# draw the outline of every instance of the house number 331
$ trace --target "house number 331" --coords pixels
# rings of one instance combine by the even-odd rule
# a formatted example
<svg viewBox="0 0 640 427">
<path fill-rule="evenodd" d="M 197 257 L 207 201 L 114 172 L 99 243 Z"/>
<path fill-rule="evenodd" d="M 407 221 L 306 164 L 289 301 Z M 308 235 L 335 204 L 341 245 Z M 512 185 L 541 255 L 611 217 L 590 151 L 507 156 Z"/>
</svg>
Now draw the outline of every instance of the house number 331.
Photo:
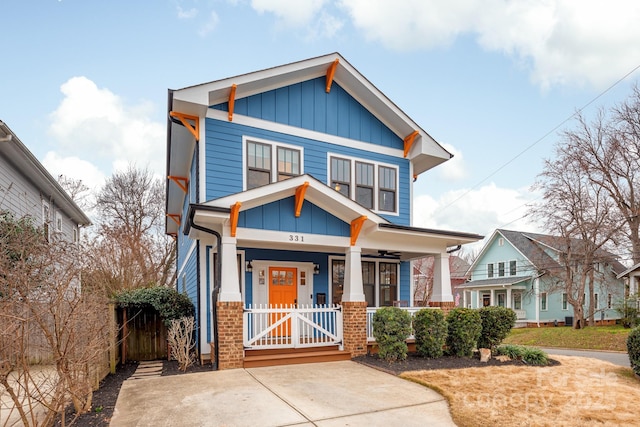
<svg viewBox="0 0 640 427">
<path fill-rule="evenodd" d="M 289 239 L 288 240 L 292 242 L 304 242 L 304 236 L 302 235 L 289 235 Z"/>
</svg>

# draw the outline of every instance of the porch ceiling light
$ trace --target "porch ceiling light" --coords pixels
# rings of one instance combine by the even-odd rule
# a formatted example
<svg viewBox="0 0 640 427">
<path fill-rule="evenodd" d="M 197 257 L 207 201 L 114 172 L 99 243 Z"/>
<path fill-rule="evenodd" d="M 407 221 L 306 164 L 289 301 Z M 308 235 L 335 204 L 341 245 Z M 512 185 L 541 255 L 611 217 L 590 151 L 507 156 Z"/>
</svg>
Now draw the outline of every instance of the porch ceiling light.
<svg viewBox="0 0 640 427">
<path fill-rule="evenodd" d="M 252 266 L 251 261 L 247 261 L 245 267 L 247 272 L 251 272 L 253 267 Z"/>
</svg>

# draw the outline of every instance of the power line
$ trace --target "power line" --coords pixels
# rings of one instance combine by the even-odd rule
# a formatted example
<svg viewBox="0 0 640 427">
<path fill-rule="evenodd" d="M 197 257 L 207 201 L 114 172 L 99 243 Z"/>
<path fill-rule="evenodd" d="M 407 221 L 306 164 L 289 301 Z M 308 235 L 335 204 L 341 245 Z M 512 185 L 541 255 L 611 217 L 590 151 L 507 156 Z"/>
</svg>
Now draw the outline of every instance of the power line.
<svg viewBox="0 0 640 427">
<path fill-rule="evenodd" d="M 607 88 L 569 116 L 567 117 L 558 124 L 520 152 L 476 184 L 464 192 L 458 197 L 440 209 L 442 211 L 450 207 L 463 198 L 473 190 L 477 188 L 482 184 L 512 163 L 551 134 L 555 132 L 566 123 L 583 111 L 600 98 L 610 91 L 616 86 L 640 68 L 640 64 L 639 64 L 616 81 Z"/>
</svg>

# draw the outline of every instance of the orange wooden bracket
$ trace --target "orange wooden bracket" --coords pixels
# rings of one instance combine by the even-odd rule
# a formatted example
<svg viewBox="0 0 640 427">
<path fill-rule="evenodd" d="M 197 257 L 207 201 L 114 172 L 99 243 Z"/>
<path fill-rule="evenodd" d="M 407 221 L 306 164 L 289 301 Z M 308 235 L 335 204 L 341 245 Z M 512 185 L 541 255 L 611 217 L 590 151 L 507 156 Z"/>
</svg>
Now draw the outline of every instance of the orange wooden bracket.
<svg viewBox="0 0 640 427">
<path fill-rule="evenodd" d="M 301 212 L 301 209 L 303 204 L 306 191 L 307 187 L 309 186 L 309 182 L 304 182 L 301 186 L 297 187 L 295 194 L 295 217 L 299 217 Z"/>
<path fill-rule="evenodd" d="M 414 142 L 416 137 L 417 137 L 419 132 L 416 129 L 415 131 L 411 133 L 411 134 L 404 138 L 404 157 L 406 158 Z"/>
<path fill-rule="evenodd" d="M 171 218 L 179 227 L 180 225 L 181 219 L 181 215 L 179 214 L 167 214 L 167 217 Z"/>
<path fill-rule="evenodd" d="M 361 216 L 358 218 L 354 219 L 351 223 L 350 231 L 351 235 L 351 239 L 350 240 L 351 246 L 355 246 L 361 230 L 365 221 L 367 220 L 367 216 Z"/>
<path fill-rule="evenodd" d="M 339 62 L 339 59 L 335 59 L 333 63 L 330 66 L 327 71 L 326 78 L 326 93 L 329 93 L 331 88 L 335 73 L 337 66 Z"/>
<path fill-rule="evenodd" d="M 231 206 L 230 218 L 231 222 L 231 237 L 236 237 L 237 226 L 240 208 L 241 206 L 241 202 L 236 202 L 235 204 Z"/>
<path fill-rule="evenodd" d="M 199 117 L 178 112 L 172 111 L 168 114 L 172 117 L 178 118 L 181 122 L 189 131 L 194 137 L 199 142 Z M 192 120 L 194 121 L 194 125 L 187 121 Z"/>
<path fill-rule="evenodd" d="M 188 182 L 188 178 L 175 176 L 168 176 L 168 180 L 169 179 L 173 181 L 186 193 L 188 192 L 188 187 L 187 189 Z"/>
<path fill-rule="evenodd" d="M 419 175 L 415 174 L 413 176 L 413 182 L 416 182 L 418 178 L 418 176 Z"/>
<path fill-rule="evenodd" d="M 228 103 L 228 120 L 231 121 L 233 120 L 233 116 L 235 103 L 235 98 L 237 86 L 236 84 L 232 84 L 230 91 Z"/>
</svg>

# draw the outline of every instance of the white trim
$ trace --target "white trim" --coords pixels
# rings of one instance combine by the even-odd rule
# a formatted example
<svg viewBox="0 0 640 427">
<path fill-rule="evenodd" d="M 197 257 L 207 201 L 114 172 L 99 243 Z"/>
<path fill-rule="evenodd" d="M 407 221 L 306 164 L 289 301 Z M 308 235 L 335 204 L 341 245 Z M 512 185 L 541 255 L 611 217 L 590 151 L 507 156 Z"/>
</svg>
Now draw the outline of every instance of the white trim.
<svg viewBox="0 0 640 427">
<path fill-rule="evenodd" d="M 349 198 L 357 203 L 355 198 L 356 182 L 356 162 L 370 164 L 374 166 L 373 205 L 372 211 L 380 215 L 399 216 L 400 183 L 399 170 L 400 166 L 376 161 L 328 151 L 326 154 L 327 176 L 327 186 L 331 187 L 332 176 L 331 173 L 331 157 L 350 161 L 350 191 Z M 395 212 L 378 210 L 378 201 L 380 188 L 379 181 L 379 167 L 382 166 L 395 170 L 396 182 Z"/>
<path fill-rule="evenodd" d="M 281 147 L 299 152 L 300 153 L 299 164 L 300 168 L 299 175 L 304 175 L 304 147 L 302 146 L 285 143 L 246 135 L 242 135 L 242 175 L 243 191 L 247 191 L 247 142 L 253 142 L 266 145 L 271 146 L 271 158 L 270 183 L 278 182 L 277 149 Z"/>
<path fill-rule="evenodd" d="M 199 120 L 200 132 L 200 136 L 199 141 L 196 146 L 199 148 L 199 156 L 197 160 L 199 161 L 199 172 L 206 171 L 206 143 L 202 143 L 206 140 L 206 118 L 201 116 Z M 205 173 L 196 174 L 196 179 L 199 179 L 199 198 L 198 202 L 206 201 L 206 190 L 207 192 L 206 183 L 207 179 L 206 178 L 207 174 Z"/>
<path fill-rule="evenodd" d="M 233 123 L 285 134 L 314 140 L 340 146 L 349 147 L 370 152 L 374 151 L 378 153 L 404 159 L 404 153 L 402 149 L 397 149 L 352 139 L 296 127 L 279 123 L 236 114 L 233 115 Z M 228 112 L 208 108 L 206 118 L 228 122 Z"/>
<path fill-rule="evenodd" d="M 193 240 L 191 245 L 188 250 L 183 262 L 183 263 L 180 267 L 177 272 L 178 275 L 181 274 L 185 267 L 192 253 L 195 249 L 197 244 L 197 240 Z"/>
<path fill-rule="evenodd" d="M 252 306 L 269 305 L 269 295 L 270 279 L 268 274 L 269 268 L 278 267 L 297 268 L 297 287 L 296 292 L 298 304 L 311 305 L 313 301 L 314 285 L 314 262 L 308 262 L 286 261 L 270 260 L 250 260 L 252 264 L 251 280 L 252 282 Z M 265 272 L 265 282 L 262 286 L 259 282 L 260 277 L 259 272 L 262 268 Z M 306 285 L 301 285 L 301 272 L 305 271 Z M 243 283 L 243 300 L 246 304 L 245 289 Z M 243 257 L 243 272 L 244 270 L 245 262 Z M 304 295 L 303 299 L 300 295 Z"/>
</svg>

